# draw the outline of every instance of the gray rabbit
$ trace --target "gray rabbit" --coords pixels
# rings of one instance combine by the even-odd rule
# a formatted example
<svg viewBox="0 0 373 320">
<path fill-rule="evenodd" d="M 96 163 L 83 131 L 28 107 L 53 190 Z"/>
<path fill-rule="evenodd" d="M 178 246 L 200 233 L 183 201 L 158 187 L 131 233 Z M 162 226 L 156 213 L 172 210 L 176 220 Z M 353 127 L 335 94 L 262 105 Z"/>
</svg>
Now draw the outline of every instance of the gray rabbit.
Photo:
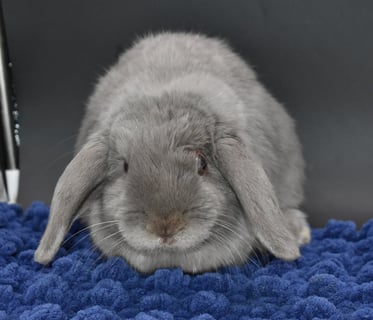
<svg viewBox="0 0 373 320">
<path fill-rule="evenodd" d="M 258 81 L 254 72 L 224 41 L 197 34 L 164 32 L 139 39 L 99 81 L 89 101 L 76 146 L 76 154 L 59 179 L 53 196 L 49 222 L 34 257 L 37 262 L 46 264 L 52 261 L 74 219 L 81 217 L 89 227 L 93 242 L 107 256 L 121 256 L 140 272 L 150 272 L 162 267 L 180 267 L 186 272 L 195 273 L 246 262 L 254 249 L 266 249 L 279 259 L 290 260 L 299 258 L 299 246 L 310 241 L 310 232 L 304 213 L 298 210 L 303 198 L 304 165 L 300 144 L 295 132 L 295 124 L 283 108 Z"/>
</svg>

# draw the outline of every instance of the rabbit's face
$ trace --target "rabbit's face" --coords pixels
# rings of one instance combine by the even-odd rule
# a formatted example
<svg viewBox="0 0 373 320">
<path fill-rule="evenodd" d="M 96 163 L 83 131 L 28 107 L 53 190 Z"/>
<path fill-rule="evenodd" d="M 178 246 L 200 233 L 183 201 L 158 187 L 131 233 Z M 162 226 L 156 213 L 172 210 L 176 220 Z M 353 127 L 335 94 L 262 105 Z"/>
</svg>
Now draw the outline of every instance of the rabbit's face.
<svg viewBox="0 0 373 320">
<path fill-rule="evenodd" d="M 162 148 L 160 144 L 155 145 L 144 143 L 138 143 L 132 147 L 130 151 L 122 161 L 118 161 L 118 177 L 107 184 L 103 192 L 105 208 L 119 223 L 118 227 L 125 242 L 129 245 L 140 250 L 161 248 L 165 250 L 186 249 L 199 245 L 209 237 L 209 232 L 219 214 L 223 198 L 214 177 L 214 169 L 210 162 L 210 158 L 199 150 L 191 150 L 179 147 L 173 150 Z M 152 130 L 152 135 L 157 134 Z"/>
<path fill-rule="evenodd" d="M 122 126 L 115 125 L 111 133 L 112 144 L 109 159 L 110 166 L 109 175 L 103 185 L 100 209 L 90 220 L 92 237 L 99 248 L 108 255 L 118 254 L 123 256 L 138 269 L 144 270 L 144 265 L 136 265 L 133 251 L 150 254 L 150 252 L 158 254 L 151 259 L 159 260 L 157 267 L 169 265 L 159 256 L 164 255 L 172 256 L 174 266 L 182 266 L 176 255 L 188 252 L 191 259 L 193 251 L 198 251 L 206 245 L 214 245 L 219 247 L 219 242 L 226 241 L 235 234 L 242 234 L 238 221 L 244 217 L 234 193 L 227 184 L 217 168 L 214 158 L 212 123 L 206 123 L 202 115 L 188 109 L 180 110 L 183 114 L 175 118 L 171 115 L 165 122 L 151 125 L 143 118 L 141 122 L 122 122 Z M 113 227 L 103 228 L 101 223 L 107 221 L 117 221 Z M 212 268 L 217 266 L 215 262 L 206 268 Z"/>
</svg>

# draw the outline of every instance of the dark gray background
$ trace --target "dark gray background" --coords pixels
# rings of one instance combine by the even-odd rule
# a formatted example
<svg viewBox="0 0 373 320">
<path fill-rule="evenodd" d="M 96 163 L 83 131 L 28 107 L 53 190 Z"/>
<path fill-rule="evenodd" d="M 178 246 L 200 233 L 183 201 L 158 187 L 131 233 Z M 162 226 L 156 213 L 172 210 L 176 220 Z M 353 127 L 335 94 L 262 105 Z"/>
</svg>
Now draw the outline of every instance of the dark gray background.
<svg viewBox="0 0 373 320">
<path fill-rule="evenodd" d="M 114 61 L 121 48 L 127 48 L 137 36 L 149 31 L 166 30 L 178 30 L 197 31 L 226 38 L 236 50 L 252 63 L 262 81 L 278 100 L 284 103 L 291 114 L 298 122 L 298 128 L 308 166 L 305 207 L 313 226 L 323 225 L 329 218 L 352 219 L 360 223 L 372 217 L 373 211 L 373 35 L 373 1 L 298 1 L 239 1 L 195 0 L 181 1 L 65 0 L 61 1 L 41 0 L 8 0 L 3 2 L 10 52 L 14 65 L 14 76 L 21 108 L 22 141 L 21 158 L 22 177 L 20 195 L 20 203 L 26 207 L 34 200 L 49 202 L 57 179 L 72 156 L 72 149 L 86 100 L 92 90 L 96 78 Z"/>
</svg>

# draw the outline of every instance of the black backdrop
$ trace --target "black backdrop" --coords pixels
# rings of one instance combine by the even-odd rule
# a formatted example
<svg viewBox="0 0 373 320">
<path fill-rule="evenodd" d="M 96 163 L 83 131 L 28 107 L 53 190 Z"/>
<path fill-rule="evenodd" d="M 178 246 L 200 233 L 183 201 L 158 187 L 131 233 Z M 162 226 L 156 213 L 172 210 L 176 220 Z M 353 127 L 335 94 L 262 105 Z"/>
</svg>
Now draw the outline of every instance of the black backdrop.
<svg viewBox="0 0 373 320">
<path fill-rule="evenodd" d="M 353 219 L 359 223 L 373 217 L 373 1 L 316 0 L 312 1 L 287 0 L 277 1 L 259 0 L 255 1 L 243 0 L 228 1 L 206 0 L 177 1 L 173 0 L 144 1 L 102 0 L 54 0 L 3 0 L 10 53 L 14 64 L 14 75 L 21 111 L 22 138 L 21 161 L 22 173 L 20 201 L 26 208 L 34 199 L 49 203 L 57 178 L 71 158 L 74 141 L 83 113 L 84 104 L 93 87 L 95 80 L 116 58 L 120 50 L 129 46 L 137 35 L 150 31 L 164 30 L 195 31 L 223 37 L 254 66 L 262 81 L 278 100 L 284 103 L 297 122 L 307 164 L 307 178 L 305 209 L 309 214 L 313 226 L 321 226 L 328 218 Z"/>
</svg>

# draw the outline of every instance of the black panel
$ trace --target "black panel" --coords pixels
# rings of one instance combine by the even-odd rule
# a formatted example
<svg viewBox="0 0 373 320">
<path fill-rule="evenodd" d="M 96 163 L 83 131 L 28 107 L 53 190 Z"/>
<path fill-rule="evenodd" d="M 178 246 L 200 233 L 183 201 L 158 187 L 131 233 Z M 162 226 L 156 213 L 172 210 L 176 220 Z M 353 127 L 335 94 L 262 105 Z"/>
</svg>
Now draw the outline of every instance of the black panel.
<svg viewBox="0 0 373 320">
<path fill-rule="evenodd" d="M 14 76 L 21 108 L 22 142 L 21 156 L 22 178 L 20 202 L 25 206 L 37 199 L 49 202 L 57 178 L 71 158 L 74 139 L 80 123 L 85 102 L 92 89 L 96 79 L 115 59 L 120 49 L 128 47 L 135 37 L 149 31 L 166 30 L 180 30 L 195 31 L 226 38 L 238 52 L 253 64 L 261 79 L 278 100 L 284 103 L 291 114 L 296 118 L 308 165 L 307 198 L 305 206 L 313 225 L 322 225 L 329 218 L 354 219 L 360 223 L 373 215 L 373 43 L 372 39 L 373 21 L 373 1 L 326 1 L 250 1 L 246 0 L 226 1 L 180 1 L 66 0 L 62 1 L 34 0 L 3 0 L 10 52 L 14 65 Z"/>
</svg>

